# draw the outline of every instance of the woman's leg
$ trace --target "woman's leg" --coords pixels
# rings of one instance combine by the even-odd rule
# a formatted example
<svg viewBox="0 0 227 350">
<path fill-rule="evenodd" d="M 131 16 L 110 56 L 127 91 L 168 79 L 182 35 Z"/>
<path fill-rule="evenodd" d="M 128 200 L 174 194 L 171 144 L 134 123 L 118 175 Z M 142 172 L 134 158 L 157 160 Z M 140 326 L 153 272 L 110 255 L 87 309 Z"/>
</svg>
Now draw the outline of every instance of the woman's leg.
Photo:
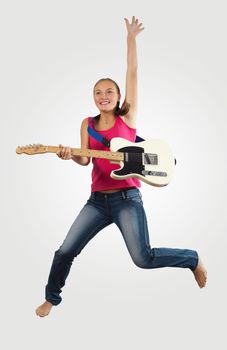
<svg viewBox="0 0 227 350">
<path fill-rule="evenodd" d="M 119 210 L 115 211 L 115 216 L 113 220 L 119 228 L 122 234 L 129 252 L 135 264 L 140 267 L 148 269 L 166 267 L 175 267 L 188 268 L 192 270 L 200 287 L 205 286 L 205 270 L 200 261 L 197 252 L 189 249 L 169 248 L 151 248 L 150 246 L 148 229 L 146 215 L 143 206 L 141 195 L 138 190 L 133 190 L 128 195 L 126 191 L 125 199 L 121 201 L 121 205 L 119 206 Z"/>
<path fill-rule="evenodd" d="M 76 257 L 90 240 L 101 230 L 105 227 L 110 224 L 108 217 L 105 216 L 104 213 L 90 203 L 87 203 L 83 208 L 75 220 L 70 229 L 63 243 L 55 253 L 46 287 L 46 301 L 43 305 L 45 304 L 45 309 L 49 310 L 52 305 L 58 305 L 62 299 L 60 295 L 62 288 L 65 284 L 66 279 L 69 273 L 74 257 Z M 36 313 L 40 316 L 46 316 L 40 314 L 37 308 Z"/>
</svg>

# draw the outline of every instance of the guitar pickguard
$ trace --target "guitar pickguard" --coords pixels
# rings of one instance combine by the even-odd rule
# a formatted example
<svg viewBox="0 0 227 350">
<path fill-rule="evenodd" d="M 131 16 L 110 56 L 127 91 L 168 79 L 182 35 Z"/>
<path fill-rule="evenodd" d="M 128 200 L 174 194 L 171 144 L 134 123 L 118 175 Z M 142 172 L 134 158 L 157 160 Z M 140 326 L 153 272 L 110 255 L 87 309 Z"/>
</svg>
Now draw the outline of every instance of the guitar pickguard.
<svg viewBox="0 0 227 350">
<path fill-rule="evenodd" d="M 128 146 L 120 149 L 117 151 L 125 153 L 124 154 L 124 165 L 122 168 L 118 170 L 114 170 L 114 174 L 118 175 L 119 176 L 124 176 L 132 173 L 136 174 L 135 173 L 143 176 L 143 172 L 145 168 L 143 164 L 143 156 L 144 150 L 142 147 L 134 146 Z"/>
</svg>

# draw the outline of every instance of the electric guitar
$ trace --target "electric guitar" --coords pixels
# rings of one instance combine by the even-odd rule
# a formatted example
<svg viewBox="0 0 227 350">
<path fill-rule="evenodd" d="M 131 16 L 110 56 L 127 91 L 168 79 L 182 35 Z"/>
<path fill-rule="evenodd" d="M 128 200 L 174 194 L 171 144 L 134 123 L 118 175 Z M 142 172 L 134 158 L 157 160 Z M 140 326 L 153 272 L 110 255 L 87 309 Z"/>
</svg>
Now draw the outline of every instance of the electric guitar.
<svg viewBox="0 0 227 350">
<path fill-rule="evenodd" d="M 166 186 L 170 181 L 173 175 L 176 161 L 168 144 L 161 140 L 155 139 L 134 143 L 119 137 L 111 139 L 110 151 L 106 151 L 86 149 L 71 148 L 72 155 L 79 156 L 107 159 L 112 163 L 118 163 L 121 167 L 112 171 L 110 175 L 113 179 L 120 180 L 135 177 L 148 184 L 159 187 Z M 52 146 L 47 146 L 38 144 L 34 144 L 23 147 L 17 147 L 16 152 L 18 155 L 23 153 L 31 155 L 46 153 L 57 153 L 62 147 Z"/>
</svg>

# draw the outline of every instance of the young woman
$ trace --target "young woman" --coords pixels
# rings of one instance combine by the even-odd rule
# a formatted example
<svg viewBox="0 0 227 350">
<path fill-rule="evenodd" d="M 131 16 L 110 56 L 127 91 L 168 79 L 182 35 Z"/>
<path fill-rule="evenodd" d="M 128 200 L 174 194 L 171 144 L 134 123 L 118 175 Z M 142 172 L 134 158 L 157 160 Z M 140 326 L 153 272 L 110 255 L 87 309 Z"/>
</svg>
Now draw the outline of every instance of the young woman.
<svg viewBox="0 0 227 350">
<path fill-rule="evenodd" d="M 207 276 L 206 271 L 196 251 L 187 249 L 155 248 L 150 247 L 147 222 L 140 191 L 140 181 L 137 179 L 115 180 L 110 177 L 110 172 L 119 166 L 115 164 L 111 164 L 108 160 L 93 158 L 91 195 L 72 225 L 63 243 L 55 253 L 46 288 L 46 301 L 36 309 L 36 315 L 43 317 L 48 315 L 53 305 L 58 305 L 61 301 L 60 294 L 64 285 L 74 259 L 97 233 L 105 227 L 113 223 L 117 225 L 122 234 L 133 262 L 139 267 L 148 269 L 166 267 L 178 267 L 191 269 L 200 288 L 205 287 Z M 137 64 L 136 37 L 144 28 L 133 15 L 131 24 L 125 17 L 127 32 L 127 57 L 126 90 L 125 99 L 120 109 L 120 101 L 121 97 L 120 90 L 116 82 L 108 78 L 99 80 L 94 86 L 93 93 L 95 103 L 101 114 L 94 119 L 86 118 L 81 123 L 81 149 L 89 149 L 109 150 L 106 146 L 89 135 L 87 130 L 88 124 L 109 140 L 115 137 L 122 137 L 134 143 L 136 134 L 137 98 Z M 58 157 L 65 160 L 71 159 L 77 163 L 84 166 L 88 165 L 91 160 L 87 157 L 72 156 L 70 148 L 61 146 L 61 151 L 57 153 Z"/>
</svg>

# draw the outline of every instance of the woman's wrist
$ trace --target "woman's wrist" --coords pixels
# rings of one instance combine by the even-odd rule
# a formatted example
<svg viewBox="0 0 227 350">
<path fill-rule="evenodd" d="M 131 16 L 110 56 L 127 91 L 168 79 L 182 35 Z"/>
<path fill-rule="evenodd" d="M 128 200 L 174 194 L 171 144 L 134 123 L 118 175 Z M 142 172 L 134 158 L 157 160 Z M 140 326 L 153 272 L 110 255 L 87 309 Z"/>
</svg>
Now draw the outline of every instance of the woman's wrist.
<svg viewBox="0 0 227 350">
<path fill-rule="evenodd" d="M 132 41 L 136 39 L 136 36 L 132 34 L 128 34 L 127 36 L 127 40 L 130 40 L 128 41 L 132 40 Z"/>
<path fill-rule="evenodd" d="M 85 166 L 89 164 L 90 160 L 88 157 L 75 156 L 71 156 L 71 160 L 72 160 L 79 164 L 80 165 Z"/>
</svg>

